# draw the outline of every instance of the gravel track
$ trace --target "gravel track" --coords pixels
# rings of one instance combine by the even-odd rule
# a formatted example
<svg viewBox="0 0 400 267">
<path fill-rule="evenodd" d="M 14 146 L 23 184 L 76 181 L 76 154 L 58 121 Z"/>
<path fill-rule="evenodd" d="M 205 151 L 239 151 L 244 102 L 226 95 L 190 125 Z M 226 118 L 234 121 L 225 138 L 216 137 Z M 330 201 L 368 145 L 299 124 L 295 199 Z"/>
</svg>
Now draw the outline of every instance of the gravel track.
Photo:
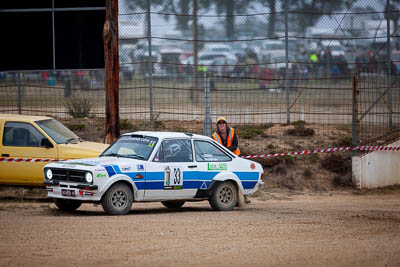
<svg viewBox="0 0 400 267">
<path fill-rule="evenodd" d="M 159 203 L 135 203 L 130 213 L 125 216 L 105 216 L 101 206 L 85 204 L 74 213 L 60 212 L 53 203 L 33 202 L 0 202 L 0 266 L 130 266 L 333 266 L 400 266 L 400 191 L 384 194 L 327 193 L 322 195 L 310 194 L 295 195 L 267 193 L 252 199 L 252 203 L 246 207 L 228 212 L 214 212 L 207 202 L 186 203 L 180 210 L 168 210 Z"/>
</svg>

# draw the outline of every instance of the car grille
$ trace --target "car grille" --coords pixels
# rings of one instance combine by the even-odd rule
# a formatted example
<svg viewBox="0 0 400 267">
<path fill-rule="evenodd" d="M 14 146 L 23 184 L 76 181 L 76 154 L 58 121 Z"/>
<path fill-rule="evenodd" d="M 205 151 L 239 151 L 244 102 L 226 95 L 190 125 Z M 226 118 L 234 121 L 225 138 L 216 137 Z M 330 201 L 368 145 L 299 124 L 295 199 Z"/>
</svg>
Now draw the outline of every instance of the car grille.
<svg viewBox="0 0 400 267">
<path fill-rule="evenodd" d="M 51 169 L 53 173 L 53 180 L 64 181 L 71 182 L 75 182 L 79 183 L 82 182 L 86 182 L 85 177 L 85 175 L 86 171 L 69 170 L 63 169 Z"/>
</svg>

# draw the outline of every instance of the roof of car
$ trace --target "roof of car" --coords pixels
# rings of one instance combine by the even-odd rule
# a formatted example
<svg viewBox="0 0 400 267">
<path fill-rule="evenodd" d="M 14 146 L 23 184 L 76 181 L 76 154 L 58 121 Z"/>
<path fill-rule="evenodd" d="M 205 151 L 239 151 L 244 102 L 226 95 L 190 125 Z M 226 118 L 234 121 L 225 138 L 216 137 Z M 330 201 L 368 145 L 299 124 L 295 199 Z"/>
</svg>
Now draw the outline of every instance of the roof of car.
<svg viewBox="0 0 400 267">
<path fill-rule="evenodd" d="M 37 121 L 41 120 L 52 119 L 51 117 L 41 116 L 24 115 L 14 114 L 0 114 L 0 119 L 4 119 L 11 120 L 9 119 L 20 121 Z"/>
<path fill-rule="evenodd" d="M 148 131 L 135 131 L 137 132 L 127 133 L 123 135 L 129 135 L 133 134 L 140 135 L 157 137 L 161 139 L 170 138 L 198 138 L 205 139 L 212 138 L 202 135 L 194 134 L 190 133 L 174 132 L 166 132 Z"/>
</svg>

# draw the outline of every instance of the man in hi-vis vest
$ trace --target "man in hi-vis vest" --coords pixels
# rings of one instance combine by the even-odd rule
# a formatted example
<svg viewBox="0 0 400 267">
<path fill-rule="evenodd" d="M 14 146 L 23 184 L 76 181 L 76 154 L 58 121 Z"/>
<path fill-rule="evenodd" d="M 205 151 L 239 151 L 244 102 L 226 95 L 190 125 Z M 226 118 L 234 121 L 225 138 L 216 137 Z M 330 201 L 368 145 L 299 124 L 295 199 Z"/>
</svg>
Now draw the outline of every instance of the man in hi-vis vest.
<svg viewBox="0 0 400 267">
<path fill-rule="evenodd" d="M 228 126 L 225 117 L 218 117 L 217 122 L 217 131 L 212 134 L 212 138 L 217 142 L 221 144 L 226 147 L 236 155 L 238 156 L 240 155 L 240 151 L 238 147 L 238 139 L 236 135 L 235 134 L 234 128 Z M 247 204 L 251 203 L 247 196 L 244 196 L 244 200 Z"/>
<path fill-rule="evenodd" d="M 236 135 L 235 134 L 234 128 L 228 126 L 225 117 L 219 117 L 217 120 L 217 131 L 212 134 L 213 139 L 221 144 L 226 147 L 236 155 L 238 156 L 240 155 L 240 151 L 238 147 L 238 139 Z"/>
</svg>

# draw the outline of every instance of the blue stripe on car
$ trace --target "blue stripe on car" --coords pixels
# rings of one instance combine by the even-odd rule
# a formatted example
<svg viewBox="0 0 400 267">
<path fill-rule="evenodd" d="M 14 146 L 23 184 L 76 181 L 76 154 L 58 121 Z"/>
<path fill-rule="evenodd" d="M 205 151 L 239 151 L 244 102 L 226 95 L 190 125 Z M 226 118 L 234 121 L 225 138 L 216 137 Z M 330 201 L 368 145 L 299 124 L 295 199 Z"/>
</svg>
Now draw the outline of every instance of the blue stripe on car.
<svg viewBox="0 0 400 267">
<path fill-rule="evenodd" d="M 111 166 L 104 166 L 109 176 L 110 177 L 116 174 L 123 174 L 129 176 L 133 181 L 135 183 L 138 190 L 160 190 L 164 188 L 164 178 L 165 172 L 121 172 L 120 168 L 116 164 Z M 217 174 L 221 172 L 201 171 L 185 171 L 184 174 L 183 189 L 198 189 L 203 186 L 203 182 L 206 182 L 207 189 L 211 182 Z M 238 177 L 241 181 L 244 189 L 251 189 L 255 187 L 258 181 L 259 173 L 257 172 L 234 172 Z M 137 179 L 133 178 L 139 173 L 146 177 L 143 179 Z"/>
<path fill-rule="evenodd" d="M 104 166 L 104 168 L 105 168 L 107 172 L 109 177 L 111 177 L 116 174 L 115 170 L 114 169 L 112 166 Z"/>
</svg>

